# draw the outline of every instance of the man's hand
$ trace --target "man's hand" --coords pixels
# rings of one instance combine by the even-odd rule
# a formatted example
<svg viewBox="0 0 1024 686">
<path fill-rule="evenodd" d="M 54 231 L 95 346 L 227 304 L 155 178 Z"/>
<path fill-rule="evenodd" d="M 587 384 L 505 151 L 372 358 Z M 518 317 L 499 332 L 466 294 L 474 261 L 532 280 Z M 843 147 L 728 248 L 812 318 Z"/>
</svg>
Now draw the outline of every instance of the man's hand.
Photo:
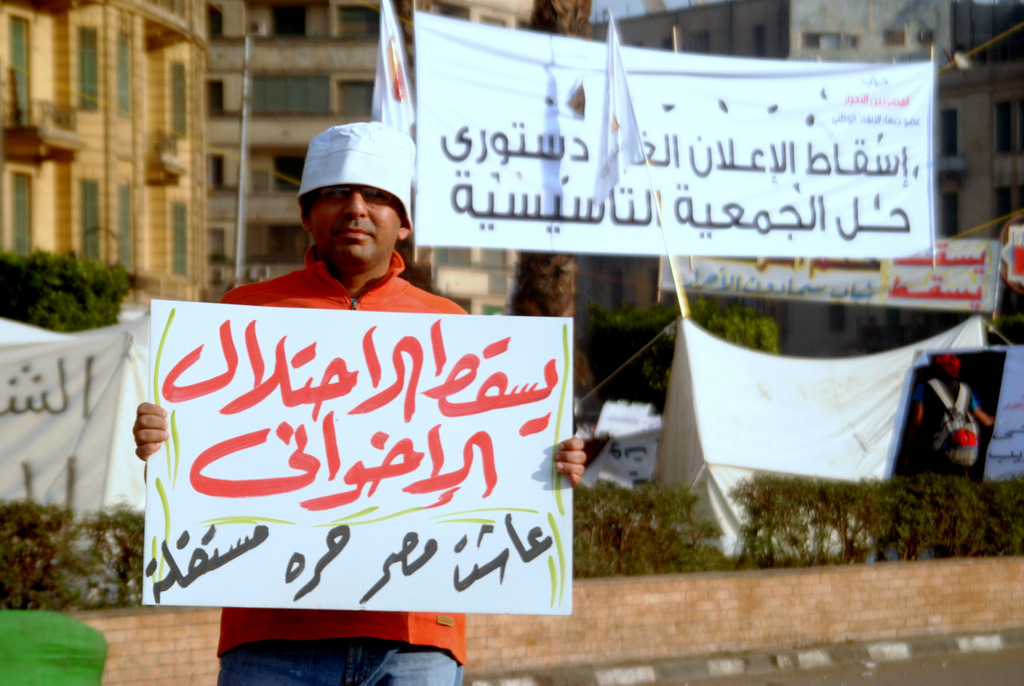
<svg viewBox="0 0 1024 686">
<path fill-rule="evenodd" d="M 580 483 L 585 470 L 585 465 L 587 461 L 587 454 L 584 448 L 584 441 L 580 438 L 575 436 L 560 443 L 554 457 L 556 470 L 566 476 L 569 480 L 571 485 L 575 487 Z"/>
<path fill-rule="evenodd" d="M 136 455 L 144 461 L 161 449 L 163 442 L 169 439 L 167 416 L 166 410 L 152 403 L 141 403 L 137 410 L 137 417 L 133 427 L 133 434 L 136 445 Z"/>
</svg>

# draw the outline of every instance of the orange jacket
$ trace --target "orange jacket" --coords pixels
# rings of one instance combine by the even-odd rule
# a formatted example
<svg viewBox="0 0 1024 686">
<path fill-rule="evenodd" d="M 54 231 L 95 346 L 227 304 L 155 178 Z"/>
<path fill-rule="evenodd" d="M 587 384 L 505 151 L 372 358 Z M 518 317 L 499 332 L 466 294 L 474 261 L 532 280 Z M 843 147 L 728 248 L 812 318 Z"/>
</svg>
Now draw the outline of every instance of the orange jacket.
<svg viewBox="0 0 1024 686">
<path fill-rule="evenodd" d="M 465 615 L 431 613 L 246 608 L 223 608 L 218 655 L 244 643 L 273 639 L 310 640 L 359 637 L 401 641 L 420 646 L 431 646 L 450 652 L 461 665 L 466 663 Z M 329 272 L 325 263 L 316 259 L 315 248 L 310 248 L 305 255 L 305 268 L 268 281 L 243 286 L 230 291 L 221 299 L 221 303 L 265 306 L 422 313 L 465 314 L 465 310 L 449 300 L 426 292 L 413 286 L 399 276 L 405 267 L 401 257 L 393 252 L 390 275 L 365 293 L 355 302 Z"/>
</svg>

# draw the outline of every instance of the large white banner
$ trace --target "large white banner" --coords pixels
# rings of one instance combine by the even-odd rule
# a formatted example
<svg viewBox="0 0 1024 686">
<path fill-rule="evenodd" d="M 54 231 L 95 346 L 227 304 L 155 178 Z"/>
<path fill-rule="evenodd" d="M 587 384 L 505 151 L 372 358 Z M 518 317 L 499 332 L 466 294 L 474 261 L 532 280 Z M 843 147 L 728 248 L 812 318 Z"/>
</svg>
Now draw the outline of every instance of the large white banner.
<svg viewBox="0 0 1024 686">
<path fill-rule="evenodd" d="M 932 119 L 934 80 L 932 64 L 829 64 L 696 56 L 624 47 L 622 55 L 648 162 L 628 167 L 609 197 L 594 201 L 606 46 L 602 43 L 491 27 L 417 13 L 415 20 L 417 91 L 418 188 L 416 222 L 420 244 L 608 254 L 880 258 L 908 256 L 929 247 L 933 221 Z M 581 85 L 587 106 L 577 106 Z"/>
<path fill-rule="evenodd" d="M 484 317 L 253 307 L 158 301 L 152 303 L 154 400 L 169 411 L 172 440 L 147 463 L 145 604 L 564 614 L 571 613 L 572 499 L 568 483 L 554 471 L 552 459 L 557 442 L 571 435 L 571 320 L 559 318 Z"/>
</svg>

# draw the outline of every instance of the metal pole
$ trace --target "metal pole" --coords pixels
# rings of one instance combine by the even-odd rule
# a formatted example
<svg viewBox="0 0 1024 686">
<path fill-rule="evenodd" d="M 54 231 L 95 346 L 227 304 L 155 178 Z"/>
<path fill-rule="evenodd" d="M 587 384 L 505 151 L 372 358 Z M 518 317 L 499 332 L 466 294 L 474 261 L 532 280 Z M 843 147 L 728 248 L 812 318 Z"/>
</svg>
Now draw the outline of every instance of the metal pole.
<svg viewBox="0 0 1024 686">
<path fill-rule="evenodd" d="M 250 31 L 246 33 L 243 63 L 243 79 L 241 111 L 240 144 L 240 155 L 236 220 L 236 245 L 234 286 L 241 285 L 245 266 L 246 234 L 249 150 L 250 86 L 250 64 L 253 40 L 253 35 Z"/>
<path fill-rule="evenodd" d="M 2 61 L 0 59 L 0 248 L 3 248 L 6 235 L 6 210 L 4 201 L 5 197 L 4 192 L 6 184 L 6 173 L 4 141 L 4 136 L 1 132 L 7 127 L 7 115 L 4 97 L 3 97 L 7 87 L 7 79 L 4 78 L 5 74 Z M 14 242 L 12 237 L 11 243 L 8 247 L 12 250 L 14 249 Z"/>
</svg>

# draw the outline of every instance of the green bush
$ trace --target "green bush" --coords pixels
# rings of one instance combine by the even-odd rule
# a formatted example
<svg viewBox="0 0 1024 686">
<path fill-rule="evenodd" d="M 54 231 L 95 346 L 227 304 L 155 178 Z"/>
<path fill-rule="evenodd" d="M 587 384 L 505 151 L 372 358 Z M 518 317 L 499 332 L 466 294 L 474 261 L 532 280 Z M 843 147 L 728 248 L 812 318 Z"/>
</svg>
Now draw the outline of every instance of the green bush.
<svg viewBox="0 0 1024 686">
<path fill-rule="evenodd" d="M 142 572 L 144 560 L 144 518 L 142 513 L 126 506 L 116 506 L 91 514 L 84 522 L 87 540 L 90 545 L 93 573 L 86 601 L 97 607 L 124 607 L 140 605 L 142 600 Z"/>
<path fill-rule="evenodd" d="M 1024 314 L 1017 313 L 998 317 L 992 322 L 998 330 L 1015 344 L 1024 344 Z"/>
<path fill-rule="evenodd" d="M 930 474 L 854 483 L 805 478 L 763 475 L 744 481 L 731 494 L 746 514 L 740 537 L 744 557 L 760 567 L 784 567 L 849 563 L 883 559 L 915 560 L 924 557 L 953 557 L 1018 555 L 1024 553 L 1024 479 L 976 483 L 962 477 Z"/>
<path fill-rule="evenodd" d="M 26 257 L 0 251 L 0 316 L 55 331 L 73 332 L 117 324 L 122 301 L 131 288 L 123 267 L 110 267 L 88 260 L 79 260 L 73 256 L 59 256 L 39 250 Z"/>
<path fill-rule="evenodd" d="M 723 308 L 715 301 L 700 295 L 691 305 L 691 313 L 694 321 L 709 332 L 729 342 L 755 350 L 773 354 L 779 354 L 778 340 L 779 336 L 778 324 L 770 317 L 759 313 L 751 308 L 738 304 L 734 304 Z"/>
<path fill-rule="evenodd" d="M 29 501 L 0 501 L 0 609 L 41 609 L 63 611 L 68 610 L 136 606 L 141 602 L 143 542 L 143 513 L 124 507 L 116 507 L 78 518 L 68 509 L 53 505 L 43 505 Z"/>
<path fill-rule="evenodd" d="M 854 483 L 761 474 L 743 482 L 731 492 L 746 514 L 740 537 L 744 552 L 739 558 L 726 558 L 716 546 L 719 531 L 689 488 L 649 484 L 629 490 L 607 482 L 574 490 L 574 576 L 584 578 L 841 564 L 940 557 L 1024 555 L 1024 479 L 976 483 L 964 478 L 930 474 Z M 143 513 L 119 506 L 76 518 L 67 509 L 21 501 L 0 501 L 0 609 L 46 609 L 59 611 L 138 606 L 141 602 L 144 536 Z"/>
<path fill-rule="evenodd" d="M 585 356 L 591 372 L 601 385 L 599 398 L 651 403 L 660 413 L 663 409 L 675 348 L 675 329 L 672 325 L 679 316 L 679 307 L 656 304 L 644 310 L 628 304 L 616 310 L 605 309 L 595 305 L 591 305 Z M 774 320 L 747 307 L 736 305 L 723 308 L 714 300 L 699 295 L 690 305 L 693 321 L 713 334 L 735 344 L 770 353 L 778 353 L 778 326 Z"/>
<path fill-rule="evenodd" d="M 0 609 L 41 609 L 62 608 L 74 603 L 77 596 L 75 583 L 87 570 L 77 546 L 79 528 L 71 511 L 57 506 L 15 501 L 0 501 Z"/>
<path fill-rule="evenodd" d="M 601 482 L 593 488 L 582 486 L 574 490 L 574 573 L 577 578 L 657 574 L 731 568 L 731 563 L 712 545 L 720 534 L 715 524 L 701 514 L 697 498 L 689 489 L 658 486 L 649 484 L 633 489 L 626 489 L 607 482 Z"/>
</svg>

